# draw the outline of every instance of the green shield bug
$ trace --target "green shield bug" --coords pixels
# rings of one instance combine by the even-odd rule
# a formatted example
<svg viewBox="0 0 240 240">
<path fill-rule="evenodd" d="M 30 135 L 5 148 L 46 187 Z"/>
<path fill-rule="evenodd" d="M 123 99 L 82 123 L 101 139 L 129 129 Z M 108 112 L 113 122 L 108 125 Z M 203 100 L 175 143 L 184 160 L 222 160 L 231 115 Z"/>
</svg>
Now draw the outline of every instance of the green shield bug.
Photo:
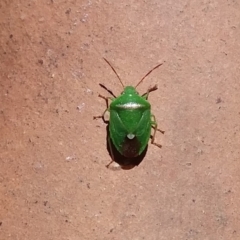
<svg viewBox="0 0 240 240">
<path fill-rule="evenodd" d="M 95 116 L 93 119 L 102 118 L 104 122 L 109 124 L 108 126 L 109 132 L 108 141 L 110 149 L 112 160 L 107 166 L 107 167 L 114 161 L 114 157 L 111 142 L 112 142 L 117 151 L 123 156 L 127 158 L 133 158 L 137 157 L 143 153 L 146 148 L 148 144 L 149 139 L 151 138 L 151 144 L 161 148 L 161 145 L 155 142 L 156 131 L 165 132 L 157 128 L 157 123 L 155 117 L 151 112 L 151 106 L 148 100 L 149 93 L 153 91 L 157 90 L 157 85 L 148 88 L 147 92 L 141 95 L 135 90 L 151 72 L 161 66 L 163 63 L 159 64 L 153 68 L 139 81 L 135 87 L 131 86 L 125 86 L 117 73 L 108 60 L 104 58 L 107 63 L 112 69 L 118 78 L 123 88 L 123 91 L 120 96 L 117 97 L 114 93 L 102 84 L 99 85 L 109 92 L 113 97 L 105 97 L 99 94 L 99 97 L 103 98 L 106 102 L 107 107 L 101 116 Z M 105 120 L 105 113 L 109 110 L 110 114 L 109 121 Z M 151 136 L 151 127 L 154 130 Z M 109 100 L 111 101 L 109 106 Z"/>
</svg>

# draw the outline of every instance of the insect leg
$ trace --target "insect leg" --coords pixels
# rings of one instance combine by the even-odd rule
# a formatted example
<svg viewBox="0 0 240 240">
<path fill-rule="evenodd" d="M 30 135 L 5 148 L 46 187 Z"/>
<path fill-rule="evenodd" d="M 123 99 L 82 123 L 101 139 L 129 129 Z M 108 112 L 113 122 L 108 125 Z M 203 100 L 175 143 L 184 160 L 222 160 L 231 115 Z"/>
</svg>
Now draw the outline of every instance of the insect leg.
<svg viewBox="0 0 240 240">
<path fill-rule="evenodd" d="M 152 118 L 152 128 L 155 128 L 155 124 L 156 126 L 157 124 L 156 120 L 155 115 L 152 114 L 151 116 Z M 158 131 L 162 133 L 163 134 L 166 132 L 162 130 L 157 128 L 156 131 Z"/>
<path fill-rule="evenodd" d="M 147 100 L 148 98 L 149 93 L 158 89 L 157 85 L 152 86 L 154 87 L 149 87 L 146 93 L 143 94 L 142 97 L 145 97 Z"/>
<path fill-rule="evenodd" d="M 151 143 L 152 144 L 160 148 L 163 146 L 157 143 L 155 143 L 155 136 L 157 131 L 160 131 L 163 135 L 164 133 L 165 132 L 157 128 L 157 123 L 154 115 L 150 116 L 154 119 L 152 121 L 151 125 L 152 123 L 152 128 L 154 128 L 154 131 L 152 136 L 150 137 L 152 138 Z"/>
<path fill-rule="evenodd" d="M 102 95 L 99 94 L 98 97 L 103 98 L 106 102 L 107 109 L 109 106 L 109 102 L 108 104 L 109 99 L 112 100 L 112 98 L 110 97 L 106 97 Z"/>
<path fill-rule="evenodd" d="M 115 94 L 109 89 L 104 85 L 103 84 L 99 84 L 99 85 L 112 95 L 115 99 L 116 98 Z"/>
<path fill-rule="evenodd" d="M 98 116 L 94 116 L 93 119 L 95 119 L 102 118 L 105 123 L 109 122 L 107 120 L 106 121 L 104 117 L 106 112 L 108 111 L 109 107 L 109 98 L 110 100 L 113 98 L 103 96 L 99 94 L 98 96 L 101 98 L 102 98 L 106 101 L 106 105 L 107 107 L 103 113 L 102 115 Z"/>
</svg>

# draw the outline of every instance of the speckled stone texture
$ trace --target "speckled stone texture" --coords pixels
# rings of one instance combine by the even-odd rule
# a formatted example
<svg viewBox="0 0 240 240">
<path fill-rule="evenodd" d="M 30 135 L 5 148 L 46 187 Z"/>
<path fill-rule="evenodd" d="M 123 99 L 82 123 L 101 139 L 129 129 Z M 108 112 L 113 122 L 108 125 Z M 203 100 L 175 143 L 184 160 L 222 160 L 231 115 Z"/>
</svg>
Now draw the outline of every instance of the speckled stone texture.
<svg viewBox="0 0 240 240">
<path fill-rule="evenodd" d="M 49 0 L 43 1 L 18 0 L 0 2 L 0 156 L 0 240 L 7 240 L 155 240 L 240 240 L 240 232 L 240 67 L 240 5 L 239 1 L 213 0 L 173 1 L 169 0 L 131 1 L 90 0 L 76 1 Z M 106 125 L 100 120 L 93 120 L 93 116 L 101 114 L 105 108 L 105 100 L 98 98 L 98 94 L 109 96 L 97 83 L 103 83 L 116 94 L 120 94 L 122 88 L 116 76 L 104 61 L 103 56 L 110 61 L 126 85 L 135 85 L 148 70 L 164 61 L 162 66 L 151 74 L 138 89 L 141 94 L 150 86 L 158 84 L 159 89 L 149 95 L 149 99 L 160 128 L 166 131 L 164 135 L 157 134 L 157 142 L 162 144 L 162 150 L 150 144 L 142 162 L 136 167 L 126 170 L 113 171 L 104 166 L 111 161 L 106 143 Z"/>
</svg>

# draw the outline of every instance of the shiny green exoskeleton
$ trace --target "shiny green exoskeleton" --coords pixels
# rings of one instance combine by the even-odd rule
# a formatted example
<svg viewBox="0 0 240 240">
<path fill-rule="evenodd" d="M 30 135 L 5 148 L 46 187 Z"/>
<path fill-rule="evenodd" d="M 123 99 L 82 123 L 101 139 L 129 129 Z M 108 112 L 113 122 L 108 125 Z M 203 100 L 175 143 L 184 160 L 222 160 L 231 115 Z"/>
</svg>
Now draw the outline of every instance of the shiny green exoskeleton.
<svg viewBox="0 0 240 240">
<path fill-rule="evenodd" d="M 109 111 L 110 113 L 109 124 L 109 136 L 112 142 L 119 153 L 125 157 L 129 158 L 133 158 L 139 156 L 146 148 L 150 137 L 152 138 L 151 143 L 159 147 L 162 145 L 155 143 L 155 135 L 157 130 L 163 133 L 165 132 L 157 128 L 157 123 L 154 116 L 151 112 L 151 106 L 148 100 L 148 96 L 150 92 L 157 90 L 157 86 L 148 89 L 147 92 L 141 95 L 136 91 L 136 87 L 155 69 L 161 66 L 163 64 L 160 64 L 155 67 L 146 74 L 135 87 L 131 86 L 124 86 L 120 78 L 113 67 L 111 65 L 106 59 L 104 59 L 110 66 L 116 74 L 124 89 L 120 96 L 116 97 L 113 92 L 107 89 L 104 85 L 101 84 L 99 85 L 109 92 L 114 98 L 106 97 L 99 95 L 99 97 L 105 99 L 107 105 L 106 109 L 102 115 L 94 117 L 94 119 L 99 118 L 103 118 L 104 122 L 107 122 L 104 117 L 106 112 Z M 111 147 L 109 143 L 112 159 L 113 161 L 113 153 Z M 151 134 L 151 128 L 155 129 L 152 136 Z M 108 101 L 110 100 L 112 101 L 109 107 Z"/>
</svg>

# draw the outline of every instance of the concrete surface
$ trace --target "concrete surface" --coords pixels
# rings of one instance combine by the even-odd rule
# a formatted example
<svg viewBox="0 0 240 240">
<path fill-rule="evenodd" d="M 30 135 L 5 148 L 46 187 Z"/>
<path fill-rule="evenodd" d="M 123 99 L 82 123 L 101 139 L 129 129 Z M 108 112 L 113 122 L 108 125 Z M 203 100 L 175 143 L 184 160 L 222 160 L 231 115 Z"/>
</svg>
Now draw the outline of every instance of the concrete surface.
<svg viewBox="0 0 240 240">
<path fill-rule="evenodd" d="M 240 127 L 240 67 L 240 5 L 238 1 L 229 0 L 189 1 L 106 1 L 58 1 L 54 0 L 40 1 L 1 1 L 0 6 L 1 35 L 0 40 L 0 102 L 0 239 L 69 240 L 90 239 L 113 240 L 173 240 L 229 240 L 240 239 L 240 165 L 239 161 Z M 160 127 L 165 131 L 165 135 L 157 134 L 157 141 L 163 145 L 162 150 L 150 144 L 146 156 L 138 166 L 129 170 L 112 171 L 104 166 L 111 160 L 106 147 L 106 125 L 100 120 L 93 121 L 93 116 L 101 114 L 105 108 L 105 103 L 97 94 L 108 95 L 97 83 L 104 83 L 118 95 L 123 89 L 109 66 L 103 60 L 103 56 L 108 59 L 126 84 L 136 84 L 143 75 L 156 64 L 164 62 L 163 66 L 152 73 L 138 89 L 141 94 L 151 85 L 158 84 L 159 89 L 150 95 L 149 100 Z"/>
</svg>

